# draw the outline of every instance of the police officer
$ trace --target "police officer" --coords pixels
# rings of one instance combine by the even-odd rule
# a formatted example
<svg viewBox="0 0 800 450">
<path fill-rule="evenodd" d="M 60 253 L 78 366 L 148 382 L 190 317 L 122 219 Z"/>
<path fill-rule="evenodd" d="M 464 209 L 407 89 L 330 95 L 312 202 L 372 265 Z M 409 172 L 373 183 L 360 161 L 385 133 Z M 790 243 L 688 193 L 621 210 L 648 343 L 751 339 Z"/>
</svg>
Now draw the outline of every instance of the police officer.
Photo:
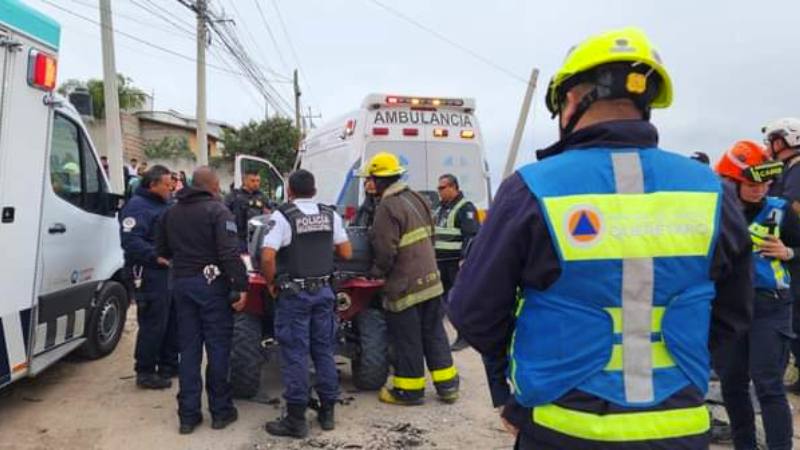
<svg viewBox="0 0 800 450">
<path fill-rule="evenodd" d="M 156 165 L 143 174 L 141 184 L 119 215 L 121 226 L 121 242 L 125 255 L 125 270 L 133 285 L 137 307 L 137 319 L 138 327 L 135 351 L 136 382 L 139 387 L 153 389 L 163 389 L 171 386 L 170 377 L 177 372 L 178 358 L 174 345 L 166 340 L 173 335 L 168 333 L 168 322 L 172 306 L 168 282 L 168 261 L 157 256 L 155 243 L 156 225 L 161 215 L 168 207 L 167 203 L 171 195 L 171 182 L 170 171 L 164 166 Z"/>
<path fill-rule="evenodd" d="M 453 174 L 444 174 L 439 177 L 437 186 L 440 202 L 434 213 L 436 224 L 435 248 L 437 262 L 444 290 L 443 299 L 447 302 L 449 292 L 457 276 L 460 263 L 464 256 L 464 252 L 470 241 L 477 233 L 479 229 L 476 207 L 465 198 L 459 187 L 458 179 Z M 458 351 L 468 347 L 467 343 L 458 336 L 451 347 L 451 351 Z"/>
<path fill-rule="evenodd" d="M 683 156 L 658 149 L 658 133 L 649 121 L 650 109 L 668 107 L 673 96 L 670 78 L 651 42 L 640 29 L 628 28 L 598 34 L 575 46 L 551 81 L 546 98 L 548 109 L 559 118 L 561 140 L 537 154 L 540 162 L 522 167 L 502 182 L 481 233 L 476 236 L 451 293 L 450 319 L 466 340 L 482 354 L 508 356 L 513 392 L 501 415 L 523 449 L 708 449 L 709 414 L 703 404 L 708 382 L 709 354 L 749 327 L 753 298 L 750 235 L 734 188 L 724 185 L 710 169 Z M 523 300 L 516 302 L 518 288 Z"/>
<path fill-rule="evenodd" d="M 329 207 L 312 201 L 316 191 L 313 174 L 302 169 L 290 174 L 288 195 L 290 202 L 280 206 L 271 218 L 271 229 L 264 238 L 262 254 L 261 270 L 267 282 L 277 294 L 275 313 L 275 334 L 281 350 L 281 371 L 285 388 L 283 396 L 287 404 L 287 413 L 284 417 L 266 424 L 266 431 L 272 435 L 302 438 L 308 434 L 305 412 L 309 399 L 309 356 L 313 360 L 316 373 L 315 389 L 320 398 L 321 406 L 317 418 L 323 430 L 332 430 L 334 426 L 334 406 L 339 394 L 338 378 L 334 357 L 336 347 L 335 296 L 331 286 L 331 276 L 333 272 L 334 250 L 340 258 L 349 259 L 352 255 L 352 249 L 342 224 L 342 219 Z"/>
<path fill-rule="evenodd" d="M 433 243 L 435 225 L 428 202 L 418 193 L 410 189 L 401 179 L 405 171 L 396 155 L 386 152 L 379 152 L 363 167 L 360 176 L 372 179 L 380 199 L 375 212 L 374 222 L 369 234 L 374 258 L 371 275 L 377 278 L 385 278 L 385 284 L 381 292 L 390 341 L 394 350 L 392 388 L 383 387 L 379 394 L 379 401 L 400 405 L 421 405 L 424 401 L 426 362 L 440 401 L 454 403 L 459 397 L 459 376 L 453 362 L 444 328 L 441 301 L 443 290 L 436 265 Z"/>
<path fill-rule="evenodd" d="M 790 339 L 792 335 L 792 298 L 789 291 L 790 278 L 787 265 L 788 261 L 796 261 L 800 248 L 800 222 L 785 199 L 766 196 L 770 183 L 781 174 L 782 163 L 770 161 L 766 150 L 753 141 L 740 141 L 724 154 L 715 168 L 718 173 L 736 185 L 753 240 L 755 283 L 755 301 L 753 322 L 747 334 L 725 348 L 715 360 L 717 370 L 720 375 L 723 399 L 730 419 L 734 444 L 737 449 L 756 449 L 755 419 L 749 388 L 752 379 L 759 402 L 768 448 L 772 450 L 792 449 L 792 415 L 783 385 L 783 376 L 788 356 Z"/>
<path fill-rule="evenodd" d="M 225 204 L 235 216 L 240 250 L 243 254 L 247 252 L 248 237 L 247 232 L 248 229 L 247 224 L 249 219 L 269 212 L 269 202 L 267 198 L 260 189 L 261 180 L 258 172 L 252 171 L 247 171 L 243 176 L 243 183 L 241 188 L 233 189 L 225 198 Z"/>
<path fill-rule="evenodd" d="M 178 407 L 181 434 L 190 434 L 202 420 L 201 405 L 202 380 L 200 372 L 204 346 L 207 357 L 206 384 L 213 429 L 221 429 L 238 419 L 238 415 L 232 401 L 232 393 L 228 378 L 233 322 L 233 310 L 239 311 L 244 308 L 247 284 L 246 270 L 238 249 L 236 224 L 230 211 L 225 207 L 220 198 L 219 178 L 209 167 L 199 167 L 193 174 L 192 185 L 177 193 L 178 203 L 166 212 L 159 224 L 158 255 L 172 260 L 180 353 Z"/>
</svg>

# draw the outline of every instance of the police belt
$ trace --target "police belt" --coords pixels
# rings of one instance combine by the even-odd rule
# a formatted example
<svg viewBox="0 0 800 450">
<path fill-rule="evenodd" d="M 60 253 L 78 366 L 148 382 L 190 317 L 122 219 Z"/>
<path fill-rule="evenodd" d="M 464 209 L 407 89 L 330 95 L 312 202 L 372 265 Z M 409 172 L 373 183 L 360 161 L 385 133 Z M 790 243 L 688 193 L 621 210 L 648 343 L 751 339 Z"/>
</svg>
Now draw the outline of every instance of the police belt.
<svg viewBox="0 0 800 450">
<path fill-rule="evenodd" d="M 331 276 L 299 278 L 296 279 L 286 276 L 276 278 L 276 285 L 279 292 L 290 291 L 294 294 L 298 294 L 302 291 L 305 291 L 314 294 L 323 288 L 331 285 Z"/>
</svg>

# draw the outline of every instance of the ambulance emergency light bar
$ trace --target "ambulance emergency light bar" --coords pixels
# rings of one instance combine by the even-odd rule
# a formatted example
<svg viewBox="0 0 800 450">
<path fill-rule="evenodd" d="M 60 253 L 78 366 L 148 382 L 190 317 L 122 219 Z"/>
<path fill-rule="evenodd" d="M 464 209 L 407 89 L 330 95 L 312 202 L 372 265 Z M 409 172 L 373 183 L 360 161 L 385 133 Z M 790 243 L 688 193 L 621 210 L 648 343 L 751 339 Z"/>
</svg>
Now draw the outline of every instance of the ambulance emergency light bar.
<svg viewBox="0 0 800 450">
<path fill-rule="evenodd" d="M 28 75 L 27 79 L 30 86 L 46 91 L 51 91 L 56 87 L 57 62 L 54 57 L 45 53 L 35 50 L 31 50 L 29 54 L 28 63 Z"/>
<path fill-rule="evenodd" d="M 384 102 L 389 105 L 400 105 L 423 106 L 432 106 L 436 107 L 441 106 L 453 106 L 458 107 L 463 106 L 464 102 L 462 99 L 450 99 L 428 98 L 411 97 L 387 96 Z"/>
<path fill-rule="evenodd" d="M 414 108 L 458 108 L 470 114 L 475 108 L 475 100 L 471 98 L 454 98 L 432 97 L 380 94 L 369 94 L 362 103 L 362 107 L 368 109 L 377 109 L 382 107 L 397 106 L 402 106 Z"/>
</svg>

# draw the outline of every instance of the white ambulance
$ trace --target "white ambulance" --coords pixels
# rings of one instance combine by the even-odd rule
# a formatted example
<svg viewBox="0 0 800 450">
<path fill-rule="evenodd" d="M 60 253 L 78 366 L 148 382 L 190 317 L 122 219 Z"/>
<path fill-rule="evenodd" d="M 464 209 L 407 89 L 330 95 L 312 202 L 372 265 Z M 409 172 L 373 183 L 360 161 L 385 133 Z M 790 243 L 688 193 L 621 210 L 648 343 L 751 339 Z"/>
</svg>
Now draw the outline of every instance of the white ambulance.
<svg viewBox="0 0 800 450">
<path fill-rule="evenodd" d="M 109 184 L 79 114 L 65 99 L 55 94 L 60 27 L 58 23 L 17 0 L 1 0 L 0 5 L 0 211 L 0 357 L 0 387 L 26 376 L 33 376 L 73 350 L 80 349 L 86 357 L 97 358 L 112 352 L 120 339 L 128 303 L 128 295 L 121 279 L 123 262 L 116 216 L 120 197 L 109 192 Z"/>
<path fill-rule="evenodd" d="M 346 218 L 352 218 L 364 197 L 363 186 L 355 175 L 358 168 L 374 154 L 383 151 L 395 153 L 408 170 L 405 178 L 410 187 L 427 196 L 435 206 L 438 202 L 437 185 L 439 176 L 449 173 L 455 175 L 466 198 L 474 203 L 480 211 L 488 208 L 491 198 L 490 180 L 482 138 L 475 112 L 475 101 L 470 98 L 453 98 L 371 94 L 364 99 L 361 108 L 332 121 L 310 133 L 300 147 L 299 166 L 310 171 L 315 175 L 318 194 L 316 198 L 320 202 L 337 206 L 337 210 Z"/>
</svg>

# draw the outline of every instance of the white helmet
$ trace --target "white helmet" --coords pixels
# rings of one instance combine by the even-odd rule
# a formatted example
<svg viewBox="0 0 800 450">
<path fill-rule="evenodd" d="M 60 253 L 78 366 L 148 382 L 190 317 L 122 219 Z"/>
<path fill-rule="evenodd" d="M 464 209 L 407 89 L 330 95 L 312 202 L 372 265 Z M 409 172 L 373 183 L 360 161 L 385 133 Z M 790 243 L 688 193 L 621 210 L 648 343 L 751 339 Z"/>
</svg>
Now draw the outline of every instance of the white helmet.
<svg viewBox="0 0 800 450">
<path fill-rule="evenodd" d="M 784 139 L 789 147 L 800 149 L 800 119 L 794 118 L 783 118 L 772 121 L 762 128 L 762 133 L 764 133 L 765 141 L 768 144 L 773 138 L 780 137 Z"/>
</svg>

